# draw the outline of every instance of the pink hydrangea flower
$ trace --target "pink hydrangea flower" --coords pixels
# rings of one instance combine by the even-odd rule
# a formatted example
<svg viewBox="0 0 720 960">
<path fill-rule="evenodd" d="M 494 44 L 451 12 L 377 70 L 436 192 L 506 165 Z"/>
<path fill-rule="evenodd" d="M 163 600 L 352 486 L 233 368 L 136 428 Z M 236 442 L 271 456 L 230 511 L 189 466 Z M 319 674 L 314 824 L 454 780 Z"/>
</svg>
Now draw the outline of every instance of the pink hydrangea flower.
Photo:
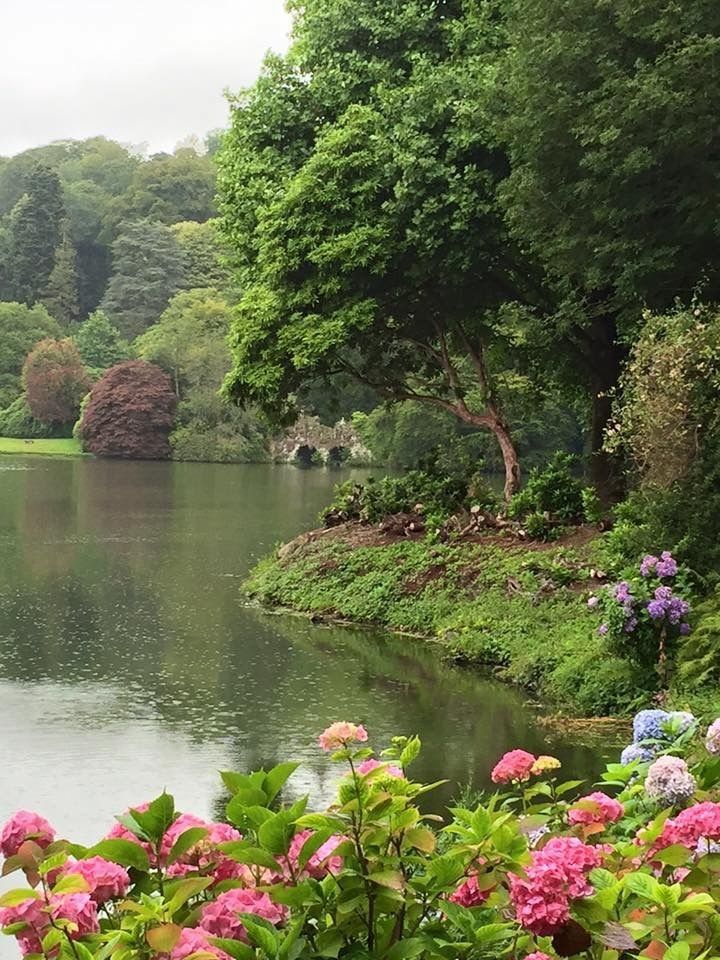
<svg viewBox="0 0 720 960">
<path fill-rule="evenodd" d="M 665 823 L 661 835 L 653 846 L 653 851 L 677 844 L 685 846 L 689 849 L 696 849 L 700 840 L 713 841 L 720 841 L 720 803 L 706 801 L 685 809 L 674 818 L 668 819 Z"/>
<path fill-rule="evenodd" d="M 568 819 L 571 824 L 578 824 L 587 825 L 599 823 L 604 825 L 616 822 L 621 819 L 624 813 L 623 805 L 603 792 L 597 791 L 582 798 L 579 802 L 588 806 L 573 807 L 569 810 Z"/>
<path fill-rule="evenodd" d="M 647 795 L 669 806 L 686 802 L 694 795 L 696 788 L 696 782 L 689 770 L 687 763 L 682 758 L 673 756 L 661 756 L 649 767 L 645 783 L 645 788 Z"/>
<path fill-rule="evenodd" d="M 510 893 L 518 922 L 529 931 L 540 936 L 551 936 L 569 921 L 570 915 L 570 900 L 591 895 L 592 888 L 587 879 L 587 873 L 601 863 L 601 854 L 594 848 L 573 837 L 558 837 L 551 840 L 540 850 L 534 851 L 524 878 L 510 874 Z"/>
<path fill-rule="evenodd" d="M 530 777 L 532 770 L 537 758 L 526 751 L 520 749 L 516 749 L 505 754 L 493 769 L 490 777 L 494 783 L 503 783 L 527 781 Z"/>
<path fill-rule="evenodd" d="M 490 894 L 490 889 L 479 889 L 478 876 L 472 876 L 457 887 L 448 899 L 452 902 L 468 908 L 471 907 L 479 906 L 486 902 Z"/>
<path fill-rule="evenodd" d="M 112 899 L 122 897 L 126 894 L 130 884 L 129 873 L 121 866 L 97 856 L 82 860 L 72 864 L 62 871 L 63 875 L 79 875 L 87 882 L 89 895 L 98 906 L 103 904 Z"/>
<path fill-rule="evenodd" d="M 359 764 L 357 769 L 359 774 L 365 775 L 379 768 L 383 768 L 386 774 L 390 777 L 398 779 L 406 779 L 403 770 L 397 766 L 374 759 L 368 759 Z"/>
<path fill-rule="evenodd" d="M 708 728 L 705 741 L 708 752 L 715 756 L 720 756 L 720 718 L 718 718 Z"/>
<path fill-rule="evenodd" d="M 15 936 L 22 954 L 33 954 L 42 952 L 41 941 L 50 924 L 50 920 L 45 901 L 31 897 L 11 907 L 0 909 L 0 926 L 4 927 L 19 923 L 26 924 L 25 928 L 17 932 Z"/>
<path fill-rule="evenodd" d="M 69 921 L 70 926 L 64 927 L 71 939 L 77 939 L 88 934 L 99 932 L 99 927 L 96 904 L 88 893 L 76 893 L 63 895 L 53 896 L 49 902 L 51 916 L 56 921 Z"/>
<path fill-rule="evenodd" d="M 202 911 L 200 927 L 212 936 L 247 941 L 247 935 L 239 915 L 241 913 L 251 913 L 263 918 L 275 925 L 281 924 L 287 916 L 287 908 L 273 903 L 267 894 L 254 890 L 234 888 L 223 893 L 215 901 L 206 905 Z"/>
<path fill-rule="evenodd" d="M 552 960 L 547 954 L 537 951 L 527 956 L 524 960 Z"/>
<path fill-rule="evenodd" d="M 195 928 L 184 928 L 179 939 L 170 954 L 170 960 L 182 960 L 195 953 L 211 953 L 220 960 L 231 960 L 228 954 L 212 944 L 207 933 L 201 929 Z"/>
<path fill-rule="evenodd" d="M 32 840 L 44 849 L 55 839 L 55 831 L 48 821 L 36 813 L 20 809 L 4 825 L 0 834 L 0 851 L 7 858 L 15 855 L 26 840 Z"/>
<path fill-rule="evenodd" d="M 320 879 L 329 874 L 337 875 L 342 869 L 343 863 L 343 857 L 333 855 L 338 846 L 343 843 L 345 838 L 340 835 L 331 836 L 309 859 L 301 872 L 299 865 L 299 858 L 301 850 L 306 842 L 314 833 L 310 829 L 295 834 L 293 838 L 285 860 L 287 865 L 286 877 L 310 876 L 316 879 Z"/>
<path fill-rule="evenodd" d="M 356 742 L 360 743 L 368 741 L 368 733 L 362 725 L 358 725 L 348 722 L 336 722 L 327 728 L 319 737 L 319 745 L 326 752 L 331 752 L 346 746 L 351 743 Z"/>
</svg>

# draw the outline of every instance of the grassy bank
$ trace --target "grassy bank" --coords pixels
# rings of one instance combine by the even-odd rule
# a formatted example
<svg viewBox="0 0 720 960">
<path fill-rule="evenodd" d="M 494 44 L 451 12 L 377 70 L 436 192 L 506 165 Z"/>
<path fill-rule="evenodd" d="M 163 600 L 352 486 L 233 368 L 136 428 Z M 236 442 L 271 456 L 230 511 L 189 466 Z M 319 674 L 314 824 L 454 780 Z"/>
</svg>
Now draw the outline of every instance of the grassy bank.
<svg viewBox="0 0 720 960">
<path fill-rule="evenodd" d="M 50 456 L 77 457 L 89 456 L 82 451 L 79 441 L 72 439 L 38 439 L 28 440 L 12 438 L 0 438 L 0 454 L 23 454 Z"/>
<path fill-rule="evenodd" d="M 376 624 L 441 641 L 445 654 L 468 663 L 493 667 L 501 677 L 585 714 L 606 714 L 626 709 L 637 692 L 630 666 L 608 655 L 597 632 L 597 618 L 588 611 L 584 596 L 591 590 L 595 542 L 584 531 L 562 544 L 530 546 L 491 540 L 445 545 L 403 538 L 395 541 L 373 535 L 374 528 L 349 525 L 316 537 L 305 537 L 256 566 L 247 585 L 248 593 L 262 604 L 357 622 Z"/>
</svg>

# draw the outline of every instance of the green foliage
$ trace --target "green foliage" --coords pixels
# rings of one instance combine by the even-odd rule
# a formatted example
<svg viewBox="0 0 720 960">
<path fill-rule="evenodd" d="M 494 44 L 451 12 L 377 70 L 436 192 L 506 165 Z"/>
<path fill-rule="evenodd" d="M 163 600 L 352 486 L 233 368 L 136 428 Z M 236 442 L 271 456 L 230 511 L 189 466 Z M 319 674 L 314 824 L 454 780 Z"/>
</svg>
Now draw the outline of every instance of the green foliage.
<svg viewBox="0 0 720 960">
<path fill-rule="evenodd" d="M 56 173 L 46 165 L 38 164 L 27 173 L 24 184 L 24 192 L 15 205 L 10 216 L 10 242 L 12 298 L 24 302 L 29 306 L 40 300 L 45 291 L 54 266 L 56 251 L 61 239 L 61 226 L 64 215 L 64 207 L 61 183 Z"/>
<path fill-rule="evenodd" d="M 173 155 L 159 154 L 136 166 L 126 194 L 122 197 L 121 219 L 130 221 L 144 219 L 169 225 L 184 221 L 205 221 L 214 215 L 215 169 L 210 157 L 199 155 L 194 149 L 180 148 Z"/>
<path fill-rule="evenodd" d="M 98 371 L 103 371 L 116 364 L 129 358 L 129 348 L 126 342 L 122 340 L 118 331 L 111 323 L 106 314 L 99 310 L 93 312 L 74 334 L 74 338 L 83 361 L 88 368 Z"/>
<path fill-rule="evenodd" d="M 715 689 L 720 679 L 720 591 L 716 590 L 694 613 L 695 626 L 691 635 L 681 644 L 678 657 L 680 682 L 692 691 L 704 685 Z"/>
<path fill-rule="evenodd" d="M 344 482 L 336 488 L 335 497 L 327 513 L 340 513 L 348 519 L 358 519 L 373 523 L 393 514 L 414 511 L 418 505 L 426 515 L 445 518 L 468 500 L 467 479 L 418 471 L 411 471 L 399 477 L 386 476 L 377 480 L 370 478 L 365 484 L 358 484 L 351 481 Z"/>
<path fill-rule="evenodd" d="M 79 314 L 78 291 L 78 281 L 76 265 L 76 252 L 68 231 L 68 226 L 64 223 L 61 240 L 56 249 L 53 268 L 48 280 L 42 301 L 52 316 L 66 329 L 72 326 L 78 319 Z"/>
<path fill-rule="evenodd" d="M 230 280 L 228 271 L 223 263 L 224 251 L 216 220 L 207 220 L 206 222 L 184 221 L 173 224 L 172 229 L 183 253 L 184 273 L 184 285 L 187 289 L 198 288 L 213 288 L 222 290 L 228 286 Z"/>
<path fill-rule="evenodd" d="M 27 355 L 37 342 L 48 337 L 56 337 L 60 335 L 60 329 L 57 323 L 41 305 L 31 307 L 15 302 L 0 303 L 0 406 L 7 407 L 22 393 L 21 374 L 23 364 Z"/>
<path fill-rule="evenodd" d="M 544 469 L 537 468 L 532 471 L 524 489 L 513 497 L 509 505 L 508 512 L 511 517 L 523 520 L 532 519 L 532 524 L 535 528 L 544 518 L 546 527 L 549 518 L 565 523 L 581 523 L 585 518 L 585 510 L 586 504 L 594 513 L 598 509 L 592 491 L 587 492 L 582 481 L 572 474 L 576 459 L 568 454 L 556 453 Z"/>
<path fill-rule="evenodd" d="M 609 653 L 605 641 L 597 634 L 597 622 L 577 595 L 595 564 L 595 544 L 587 544 L 580 553 L 557 544 L 538 549 L 523 545 L 480 543 L 436 544 L 427 539 L 353 548 L 352 542 L 319 540 L 295 550 L 285 560 L 267 559 L 256 567 L 247 586 L 250 595 L 265 604 L 357 622 L 365 622 L 440 640 L 440 649 L 459 662 L 490 667 L 504 680 L 525 686 L 548 700 L 587 715 L 604 715 L 625 710 L 642 691 L 634 667 Z"/>
<path fill-rule="evenodd" d="M 101 307 L 124 337 L 131 340 L 158 320 L 171 299 L 183 284 L 184 274 L 182 250 L 170 228 L 160 223 L 147 220 L 124 224 L 112 247 L 113 266 L 112 273 Z"/>
<path fill-rule="evenodd" d="M 58 425 L 44 423 L 33 416 L 24 395 L 14 400 L 8 407 L 0 412 L 0 436 L 8 438 L 30 439 L 47 438 L 58 436 Z"/>
</svg>

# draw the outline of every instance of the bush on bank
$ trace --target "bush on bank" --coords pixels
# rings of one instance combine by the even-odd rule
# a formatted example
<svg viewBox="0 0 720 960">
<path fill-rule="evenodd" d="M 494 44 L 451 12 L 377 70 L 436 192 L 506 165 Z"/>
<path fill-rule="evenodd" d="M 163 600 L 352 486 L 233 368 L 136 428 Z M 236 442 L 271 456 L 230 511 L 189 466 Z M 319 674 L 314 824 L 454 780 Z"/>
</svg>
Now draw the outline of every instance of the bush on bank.
<svg viewBox="0 0 720 960">
<path fill-rule="evenodd" d="M 499 790 L 471 807 L 453 807 L 448 820 L 422 813 L 418 802 L 433 786 L 413 782 L 409 770 L 421 747 L 417 738 L 395 738 L 391 747 L 376 757 L 363 726 L 336 722 L 319 736 L 319 745 L 339 768 L 337 799 L 324 813 L 308 812 L 306 797 L 288 806 L 279 802 L 283 786 L 298 765 L 284 762 L 268 772 L 222 774 L 230 794 L 226 823 L 209 823 L 188 813 L 178 814 L 168 793 L 124 813 L 100 842 L 89 849 L 57 838 L 51 825 L 38 814 L 20 810 L 3 828 L 0 838 L 5 874 L 23 872 L 28 883 L 0 897 L 0 923 L 26 956 L 71 960 L 96 960 L 162 957 L 171 960 L 291 960 L 351 957 L 540 960 L 583 955 L 590 960 L 613 960 L 638 954 L 658 960 L 708 960 L 720 953 L 720 801 L 720 719 L 701 734 L 692 714 L 644 710 L 634 719 L 633 740 L 618 763 L 609 764 L 597 791 L 577 780 L 561 780 L 559 760 L 516 749 L 501 757 L 491 774 Z"/>
</svg>

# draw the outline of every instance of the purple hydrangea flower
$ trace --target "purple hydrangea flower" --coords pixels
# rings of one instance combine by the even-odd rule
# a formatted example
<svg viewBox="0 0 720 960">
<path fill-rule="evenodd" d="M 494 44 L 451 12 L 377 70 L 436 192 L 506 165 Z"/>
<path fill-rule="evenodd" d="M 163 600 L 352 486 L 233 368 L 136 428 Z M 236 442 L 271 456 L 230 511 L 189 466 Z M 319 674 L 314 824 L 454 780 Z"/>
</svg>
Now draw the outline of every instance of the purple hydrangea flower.
<svg viewBox="0 0 720 960">
<path fill-rule="evenodd" d="M 596 596 L 592 596 L 588 599 L 587 604 L 588 608 L 593 609 L 597 607 L 599 603 L 599 598 Z"/>
<path fill-rule="evenodd" d="M 663 619 L 666 612 L 666 606 L 664 601 L 655 599 L 650 601 L 647 606 L 647 610 L 650 617 L 655 620 Z"/>
<path fill-rule="evenodd" d="M 658 558 L 652 555 L 645 555 L 640 566 L 640 571 L 642 576 L 647 577 L 654 571 L 658 563 Z"/>
<path fill-rule="evenodd" d="M 682 623 L 680 626 L 680 635 L 686 636 L 690 634 L 692 629 L 689 623 Z"/>
<path fill-rule="evenodd" d="M 670 806 L 682 803 L 690 799 L 694 795 L 696 788 L 696 782 L 689 770 L 687 764 L 682 758 L 671 756 L 662 756 L 652 764 L 648 771 L 645 783 L 645 789 L 648 796 Z"/>
<path fill-rule="evenodd" d="M 676 576 L 678 571 L 678 566 L 669 551 L 664 551 L 656 565 L 656 575 L 660 578 L 672 578 Z"/>
<path fill-rule="evenodd" d="M 606 635 L 608 633 L 609 629 L 608 625 L 607 624 L 603 624 L 598 628 L 598 633 L 602 636 Z"/>
</svg>

